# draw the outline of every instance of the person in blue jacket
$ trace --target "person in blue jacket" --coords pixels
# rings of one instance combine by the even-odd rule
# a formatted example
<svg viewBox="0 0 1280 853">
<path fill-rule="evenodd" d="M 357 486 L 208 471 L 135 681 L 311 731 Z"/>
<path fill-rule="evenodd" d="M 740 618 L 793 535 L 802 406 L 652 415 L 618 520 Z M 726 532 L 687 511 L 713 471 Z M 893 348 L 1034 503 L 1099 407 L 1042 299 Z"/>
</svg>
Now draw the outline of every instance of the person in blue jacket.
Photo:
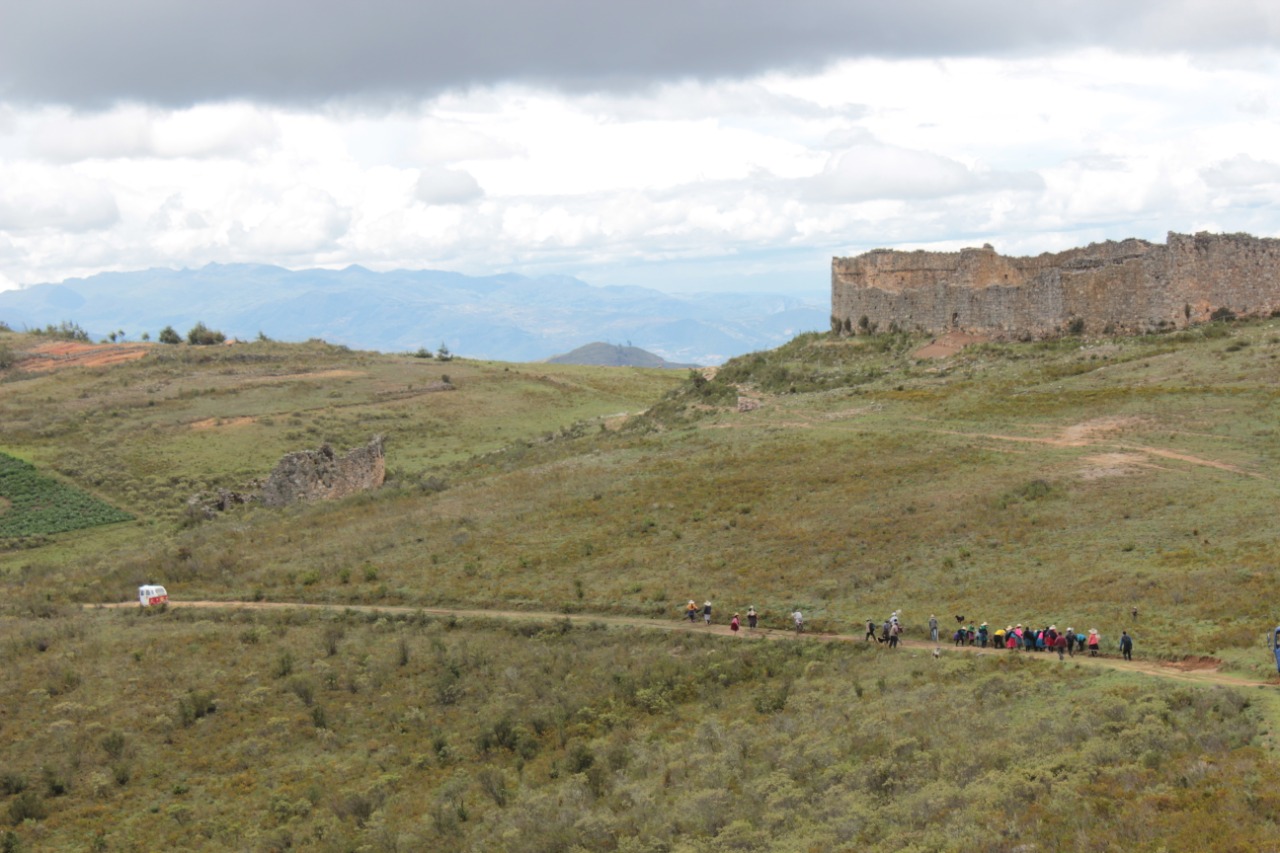
<svg viewBox="0 0 1280 853">
<path fill-rule="evenodd" d="M 1276 660 L 1278 673 L 1280 673 L 1280 626 L 1277 626 L 1272 638 L 1272 647 Z"/>
</svg>

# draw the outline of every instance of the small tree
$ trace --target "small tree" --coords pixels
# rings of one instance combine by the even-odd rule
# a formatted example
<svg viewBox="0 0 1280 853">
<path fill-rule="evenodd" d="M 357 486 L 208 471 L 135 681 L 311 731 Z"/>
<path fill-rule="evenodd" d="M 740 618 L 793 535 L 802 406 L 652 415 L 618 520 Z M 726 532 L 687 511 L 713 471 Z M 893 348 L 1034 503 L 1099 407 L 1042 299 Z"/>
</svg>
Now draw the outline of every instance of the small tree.
<svg viewBox="0 0 1280 853">
<path fill-rule="evenodd" d="M 211 345 L 223 343 L 225 340 L 225 336 L 221 331 L 209 329 L 203 322 L 199 322 L 188 332 L 187 339 L 188 343 L 192 345 Z"/>
<path fill-rule="evenodd" d="M 158 339 L 160 343 L 169 344 L 181 344 L 181 338 L 172 326 L 167 326 L 159 332 Z"/>
<path fill-rule="evenodd" d="M 436 358 L 441 361 L 450 361 L 453 357 L 446 344 L 442 342 L 436 354 Z"/>
<path fill-rule="evenodd" d="M 140 340 L 143 342 L 150 342 L 150 336 L 149 332 L 144 332 L 140 336 Z"/>
</svg>

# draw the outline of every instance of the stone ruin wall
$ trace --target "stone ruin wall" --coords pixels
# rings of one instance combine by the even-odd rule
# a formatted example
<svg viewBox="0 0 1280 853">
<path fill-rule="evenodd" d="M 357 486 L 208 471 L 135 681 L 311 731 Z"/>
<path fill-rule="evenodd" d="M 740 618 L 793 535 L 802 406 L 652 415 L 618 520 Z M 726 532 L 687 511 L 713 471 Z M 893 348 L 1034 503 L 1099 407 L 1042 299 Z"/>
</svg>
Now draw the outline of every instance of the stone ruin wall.
<svg viewBox="0 0 1280 853">
<path fill-rule="evenodd" d="M 1267 315 L 1280 310 L 1280 240 L 1242 235 L 1170 234 L 1164 245 L 1136 239 L 1105 243 L 1034 257 L 1005 257 L 988 246 L 948 253 L 878 249 L 853 258 L 832 259 L 832 330 L 855 334 L 867 329 L 920 331 L 937 334 L 953 330 L 1002 338 L 1052 337 L 1081 324 L 1085 334 L 1136 333 L 1183 327 L 1208 320 L 1222 308 L 1238 316 Z"/>
<path fill-rule="evenodd" d="M 331 500 L 378 488 L 382 485 L 385 479 L 385 460 L 382 436 L 376 436 L 365 446 L 356 448 L 339 458 L 329 444 L 322 445 L 318 450 L 294 452 L 283 457 L 261 487 L 259 498 L 265 506 L 282 506 L 299 501 Z"/>
</svg>

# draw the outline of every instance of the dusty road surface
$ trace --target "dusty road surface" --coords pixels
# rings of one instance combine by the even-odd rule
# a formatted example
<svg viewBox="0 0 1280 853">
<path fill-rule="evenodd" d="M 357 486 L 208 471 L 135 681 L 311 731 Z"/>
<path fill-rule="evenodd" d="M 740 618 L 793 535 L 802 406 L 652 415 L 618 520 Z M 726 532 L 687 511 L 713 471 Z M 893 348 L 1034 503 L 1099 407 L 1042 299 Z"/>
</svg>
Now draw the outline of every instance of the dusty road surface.
<svg viewBox="0 0 1280 853">
<path fill-rule="evenodd" d="M 608 615 L 591 615 L 530 611 L 482 610 L 422 607 L 239 601 L 169 601 L 169 607 L 248 609 L 255 610 L 304 609 L 403 614 L 419 613 L 463 619 L 492 619 L 522 621 L 567 621 L 580 625 L 595 623 L 618 628 L 635 628 L 706 633 L 741 642 L 766 640 L 791 641 L 799 640 L 855 643 L 865 642 L 859 637 L 842 634 L 820 633 L 797 634 L 793 631 L 763 628 L 752 631 L 744 627 L 735 636 L 726 624 L 704 625 L 701 620 L 693 624 L 684 619 L 654 619 Z M 905 649 L 931 651 L 936 648 L 940 654 L 1016 655 L 1043 662 L 1047 666 L 1079 665 L 1113 669 L 1191 683 L 1229 687 L 1280 687 L 1280 678 L 1262 681 L 1220 671 L 1218 661 L 1206 658 L 1173 662 L 1146 660 L 1125 661 L 1117 657 L 1091 657 L 1081 652 L 1060 662 L 1055 653 L 1011 651 L 1003 649 L 937 644 L 927 640 L 900 639 L 899 644 Z M 86 609 L 138 607 L 135 601 L 85 606 Z M 886 646 L 881 646 L 882 654 L 895 654 Z"/>
</svg>

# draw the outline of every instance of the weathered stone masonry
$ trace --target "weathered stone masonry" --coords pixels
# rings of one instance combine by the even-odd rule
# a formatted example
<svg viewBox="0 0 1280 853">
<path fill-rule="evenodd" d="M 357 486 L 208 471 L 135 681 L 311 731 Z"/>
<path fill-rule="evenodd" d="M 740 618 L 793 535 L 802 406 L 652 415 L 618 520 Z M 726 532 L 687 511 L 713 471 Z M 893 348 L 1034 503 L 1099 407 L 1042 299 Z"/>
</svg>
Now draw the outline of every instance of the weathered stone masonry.
<svg viewBox="0 0 1280 853">
<path fill-rule="evenodd" d="M 266 506 L 282 506 L 299 501 L 330 500 L 381 487 L 385 478 L 385 460 L 382 436 L 376 436 L 367 444 L 338 457 L 330 445 L 324 444 L 317 450 L 291 453 L 282 458 L 261 488 L 260 500 Z"/>
<path fill-rule="evenodd" d="M 832 259 L 832 330 L 848 333 L 891 328 L 938 333 L 954 330 L 1003 338 L 1049 337 L 1070 330 L 1096 334 L 1140 332 L 1182 327 L 1211 319 L 1215 312 L 1228 311 L 1238 316 L 1267 315 L 1280 311 L 1280 240 L 1240 234 L 1170 234 L 1163 245 L 1136 239 L 1107 242 L 1038 257 L 1005 257 L 988 246 L 949 253 L 877 249 L 853 258 Z"/>
</svg>

